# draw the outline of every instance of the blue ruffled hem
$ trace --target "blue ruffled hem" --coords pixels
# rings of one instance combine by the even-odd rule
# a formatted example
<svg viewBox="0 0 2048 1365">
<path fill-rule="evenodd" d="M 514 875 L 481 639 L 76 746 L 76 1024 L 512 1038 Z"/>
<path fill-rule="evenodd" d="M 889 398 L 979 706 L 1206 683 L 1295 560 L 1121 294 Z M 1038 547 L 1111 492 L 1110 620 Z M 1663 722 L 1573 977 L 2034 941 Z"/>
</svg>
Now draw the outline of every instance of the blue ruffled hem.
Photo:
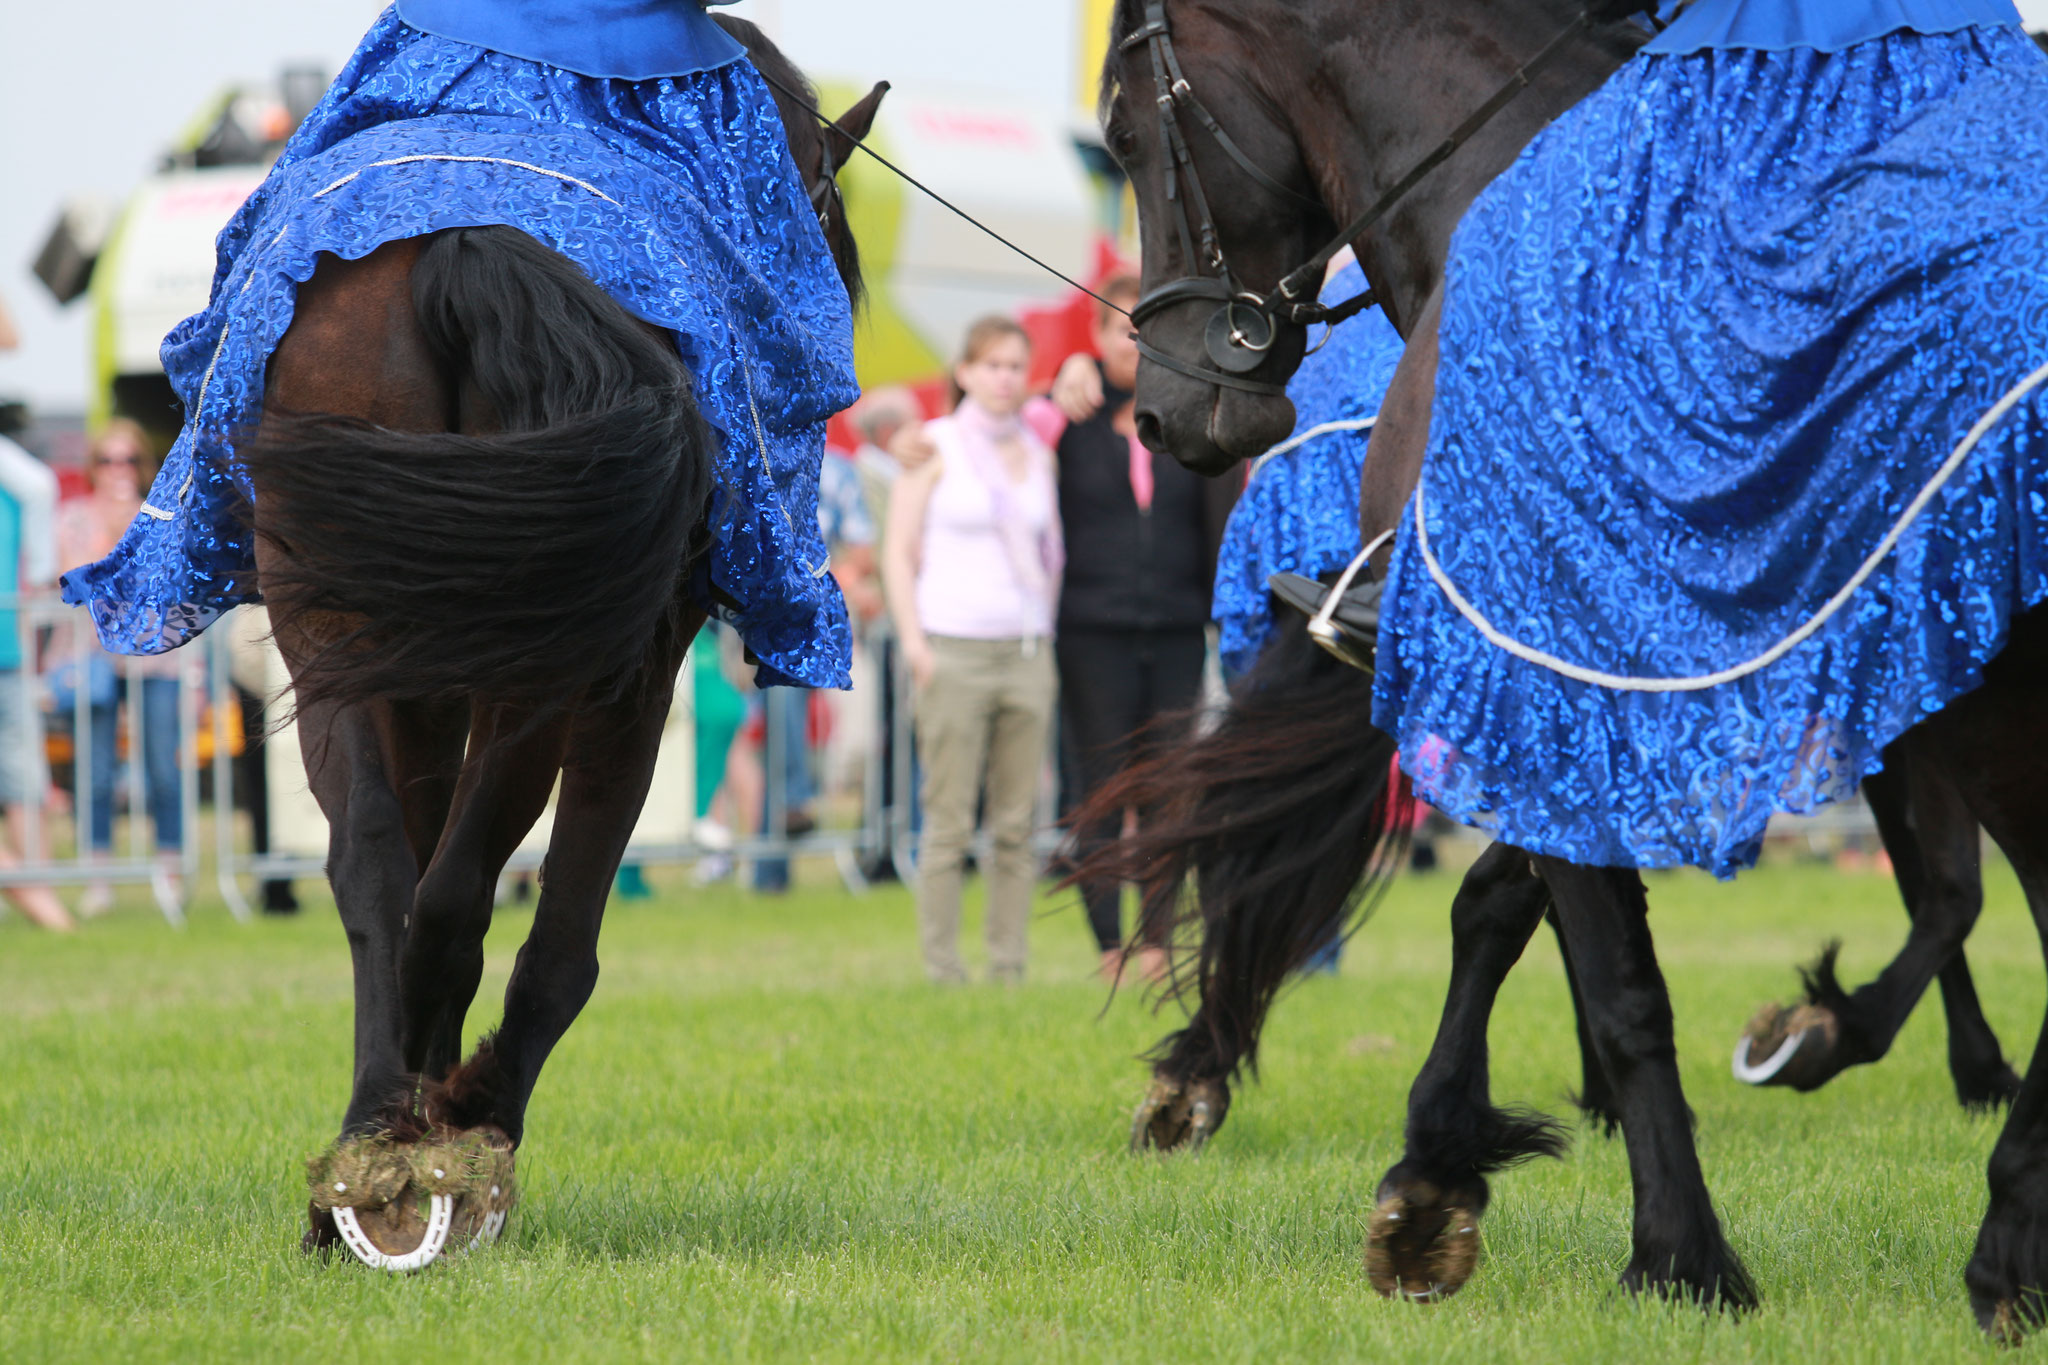
<svg viewBox="0 0 2048 1365">
<path fill-rule="evenodd" d="M 462 225 L 515 226 L 571 258 L 628 310 L 673 332 L 722 446 L 712 548 L 696 586 L 701 604 L 732 622 L 761 663 L 762 682 L 846 687 L 851 635 L 818 529 L 815 501 L 825 419 L 853 399 L 850 307 L 787 151 L 782 125 L 764 85 L 747 62 L 680 79 L 638 83 L 594 80 L 417 32 L 387 12 L 222 237 L 209 309 L 175 328 L 164 347 L 165 369 L 187 409 L 187 422 L 135 523 L 108 559 L 65 575 L 66 600 L 89 606 L 104 645 L 118 653 L 158 653 L 184 643 L 230 607 L 256 598 L 252 544 L 233 510 L 242 494 L 232 460 L 234 438 L 260 417 L 264 368 L 322 251 L 357 259 L 386 242 Z"/>
<path fill-rule="evenodd" d="M 2048 66 L 2018 33 L 1978 30 L 1944 37 L 1895 35 L 1842 54 L 1727 52 L 1639 59 L 1549 130 L 1482 197 L 1457 231 L 1447 284 L 1438 390 L 1422 484 L 1432 547 L 1454 586 L 1507 637 L 1584 667 L 1641 678 L 1702 676 L 1764 654 L 1838 591 L 1982 414 L 2048 359 L 2048 100 Z M 1700 865 L 1725 876 L 1755 860 L 1768 819 L 1852 794 L 1895 737 L 1979 683 L 2016 613 L 2048 597 L 2048 420 L 2037 391 L 1986 438 L 1849 604 L 1810 640 L 1758 674 L 1702 692 L 1620 692 L 1570 680 L 1498 649 L 1459 614 L 1420 562 L 1412 504 L 1397 547 L 1379 649 L 1376 722 L 1396 737 L 1423 799 L 1516 845 L 1594 865 Z"/>
<path fill-rule="evenodd" d="M 1684 54 L 1716 49 L 1746 49 L 1781 52 L 1802 49 L 1834 53 L 1899 32 L 1941 36 L 1974 27 L 2021 26 L 2021 18 L 2011 0 L 1804 0 L 1697 0 L 1642 50 L 1652 54 Z"/>
</svg>

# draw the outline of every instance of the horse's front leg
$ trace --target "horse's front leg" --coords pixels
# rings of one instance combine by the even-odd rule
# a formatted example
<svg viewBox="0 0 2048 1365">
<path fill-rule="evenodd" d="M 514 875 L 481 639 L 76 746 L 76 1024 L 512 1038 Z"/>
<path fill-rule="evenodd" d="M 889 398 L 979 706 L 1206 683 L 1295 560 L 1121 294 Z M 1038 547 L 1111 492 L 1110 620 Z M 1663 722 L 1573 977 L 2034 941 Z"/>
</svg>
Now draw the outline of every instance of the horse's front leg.
<svg viewBox="0 0 2048 1365">
<path fill-rule="evenodd" d="M 571 722 L 561 774 L 561 786 L 534 923 L 506 988 L 503 1023 L 437 1093 L 435 1118 L 459 1129 L 495 1124 L 516 1144 L 522 1136 L 525 1109 L 545 1060 L 590 997 L 598 977 L 597 941 L 604 906 L 620 861 L 647 794 L 682 652 L 705 618 L 693 609 L 679 627 L 666 627 L 651 647 L 642 673 L 616 702 L 581 710 Z"/>
<path fill-rule="evenodd" d="M 1534 1156 L 1561 1154 L 1567 1140 L 1557 1123 L 1538 1113 L 1494 1107 L 1490 1098 L 1487 1028 L 1499 989 L 1544 918 L 1550 895 L 1523 851 L 1496 843 L 1471 867 L 1452 905 L 1452 973 L 1445 1006 L 1432 1050 L 1410 1092 L 1403 1158 L 1380 1181 L 1364 1254 L 1368 1279 L 1381 1294 L 1428 1301 L 1457 1292 L 1477 1267 L 1478 1224 L 1489 1200 L 1488 1174 Z"/>
<path fill-rule="evenodd" d="M 1704 1303 L 1747 1309 L 1758 1301 L 1749 1275 L 1723 1235 L 1700 1166 L 1677 1067 L 1670 1002 L 1649 931 L 1645 890 L 1635 870 L 1585 867 L 1545 857 L 1536 864 L 1550 888 L 1569 949 L 1587 1023 L 1612 1092 L 1629 1155 L 1635 1204 L 1632 1258 L 1622 1278 L 1626 1287 L 1672 1293 Z"/>
</svg>

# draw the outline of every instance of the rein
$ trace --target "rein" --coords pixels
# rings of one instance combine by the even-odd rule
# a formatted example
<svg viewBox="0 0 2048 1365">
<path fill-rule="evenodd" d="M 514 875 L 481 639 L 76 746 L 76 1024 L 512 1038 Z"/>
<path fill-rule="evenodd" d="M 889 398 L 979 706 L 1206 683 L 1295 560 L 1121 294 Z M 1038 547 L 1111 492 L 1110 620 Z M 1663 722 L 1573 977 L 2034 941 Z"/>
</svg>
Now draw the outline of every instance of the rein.
<svg viewBox="0 0 2048 1365">
<path fill-rule="evenodd" d="M 1024 259 L 1076 289 L 1116 314 L 1131 317 L 1131 313 L 1033 255 L 949 201 L 868 146 L 865 140 L 855 136 L 815 106 L 809 98 L 757 67 L 756 71 L 769 84 L 814 118 L 825 128 L 837 134 L 906 183 Z M 813 181 L 807 188 L 814 208 L 819 210 L 822 218 L 821 187 Z M 839 198 L 836 176 L 826 175 L 832 197 Z"/>
<path fill-rule="evenodd" d="M 1488 100 L 1314 255 L 1284 276 L 1269 297 L 1239 283 L 1226 258 L 1181 121 L 1183 114 L 1194 119 L 1218 147 L 1272 196 L 1322 210 L 1324 205 L 1291 189 L 1258 167 L 1226 132 L 1194 92 L 1177 59 L 1163 0 L 1147 0 L 1143 23 L 1118 44 L 1123 52 L 1146 46 L 1153 73 L 1162 144 L 1167 153 L 1166 198 L 1173 206 L 1184 258 L 1207 272 L 1170 281 L 1142 296 L 1129 315 L 1136 327 L 1167 307 L 1194 300 L 1217 300 L 1220 305 L 1204 330 L 1204 344 L 1209 366 L 1175 357 L 1138 338 L 1139 353 L 1156 364 L 1203 382 L 1268 395 L 1284 395 L 1286 386 L 1245 377 L 1265 362 L 1282 322 L 1305 327 L 1319 321 L 1333 327 L 1375 304 L 1371 288 L 1337 305 L 1323 305 L 1317 298 L 1325 269 L 1338 252 L 1374 227 L 1427 177 L 1506 108 L 1575 37 L 1601 23 L 1590 6 L 1525 64 Z"/>
<path fill-rule="evenodd" d="M 1508 106 L 1576 35 L 1601 23 L 1590 6 L 1525 64 L 1487 101 L 1314 255 L 1284 276 L 1269 297 L 1241 285 L 1229 267 L 1181 122 L 1184 112 L 1237 165 L 1273 196 L 1321 211 L 1326 206 L 1280 182 L 1253 162 L 1196 95 L 1174 51 L 1164 0 L 1147 0 L 1144 22 L 1118 45 L 1123 52 L 1145 45 L 1152 64 L 1163 145 L 1168 149 L 1167 198 L 1177 206 L 1176 223 L 1185 258 L 1214 271 L 1173 280 L 1143 295 L 1130 310 L 1123 309 L 990 228 L 872 149 L 816 107 L 808 97 L 762 70 L 766 82 L 898 178 L 1005 247 L 1142 329 L 1147 319 L 1170 306 L 1197 299 L 1219 302 L 1203 335 L 1210 366 L 1172 356 L 1134 335 L 1142 357 L 1201 382 L 1271 396 L 1285 395 L 1285 385 L 1247 377 L 1265 361 L 1283 323 L 1305 327 L 1319 322 L 1333 328 L 1378 302 L 1370 288 L 1336 305 L 1323 305 L 1316 297 L 1325 269 L 1339 251 L 1374 227 L 1426 178 Z M 836 177 L 827 175 L 805 186 L 821 220 L 838 191 Z"/>
</svg>

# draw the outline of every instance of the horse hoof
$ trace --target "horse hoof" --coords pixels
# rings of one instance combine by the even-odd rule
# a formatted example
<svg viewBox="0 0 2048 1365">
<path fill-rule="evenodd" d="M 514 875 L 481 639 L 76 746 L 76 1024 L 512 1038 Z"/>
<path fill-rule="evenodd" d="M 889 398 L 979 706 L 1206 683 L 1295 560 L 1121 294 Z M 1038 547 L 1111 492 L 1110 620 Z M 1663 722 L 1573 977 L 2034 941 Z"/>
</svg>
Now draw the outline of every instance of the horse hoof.
<svg viewBox="0 0 2048 1365">
<path fill-rule="evenodd" d="M 1760 1008 L 1747 1025 L 1734 1050 L 1731 1067 L 1735 1079 L 1752 1086 L 1787 1086 L 1802 1091 L 1817 1089 L 1840 1070 L 1831 1063 L 1839 1032 L 1839 1022 L 1833 1012 L 1822 1006 L 1807 1003 L 1788 1008 L 1772 1004 Z"/>
<path fill-rule="evenodd" d="M 360 1214 L 354 1206 L 335 1207 L 333 1215 L 342 1243 L 367 1267 L 398 1273 L 417 1271 L 434 1262 L 446 1247 L 453 1222 L 454 1198 L 438 1194 L 429 1196 L 429 1209 L 422 1225 L 415 1203 L 403 1199 Z"/>
<path fill-rule="evenodd" d="M 308 1233 L 308 1245 L 320 1234 L 323 1217 L 330 1222 L 335 1236 L 359 1261 L 372 1268 L 397 1273 L 418 1271 L 450 1250 L 469 1250 L 497 1239 L 517 1196 L 511 1144 L 496 1128 L 456 1132 L 440 1128 L 415 1141 L 401 1141 L 386 1133 L 349 1140 L 307 1163 L 313 1203 L 313 1230 Z"/>
<path fill-rule="evenodd" d="M 1229 1107 L 1228 1084 L 1216 1078 L 1184 1083 L 1156 1073 L 1134 1116 L 1129 1146 L 1134 1153 L 1151 1148 L 1164 1152 L 1180 1150 L 1199 1152 L 1220 1127 Z"/>
<path fill-rule="evenodd" d="M 1384 1297 L 1419 1303 L 1433 1303 L 1449 1297 L 1462 1288 L 1476 1270 L 1480 1243 L 1478 1233 L 1480 1214 L 1471 1206 L 1481 1201 L 1457 1199 L 1428 1181 L 1414 1181 L 1382 1197 L 1372 1213 L 1364 1255 L 1365 1270 L 1370 1285 Z"/>
<path fill-rule="evenodd" d="M 2017 1347 L 2023 1344 L 2028 1334 L 2028 1324 L 2013 1300 L 2005 1300 L 1998 1303 L 1992 1313 L 1980 1324 L 1986 1335 L 1996 1345 L 2007 1347 Z"/>
</svg>

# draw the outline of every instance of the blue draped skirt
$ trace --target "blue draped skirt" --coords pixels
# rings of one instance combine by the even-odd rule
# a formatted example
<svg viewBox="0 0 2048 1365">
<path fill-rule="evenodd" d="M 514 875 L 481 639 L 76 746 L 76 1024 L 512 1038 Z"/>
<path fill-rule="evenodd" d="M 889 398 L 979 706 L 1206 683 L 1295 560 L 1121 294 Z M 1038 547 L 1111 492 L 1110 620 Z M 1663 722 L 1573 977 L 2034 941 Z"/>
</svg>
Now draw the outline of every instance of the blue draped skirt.
<svg viewBox="0 0 2048 1365">
<path fill-rule="evenodd" d="M 1725 50 L 1639 57 L 1537 140 L 1476 203 L 1455 235 L 1447 279 L 1438 392 L 1421 486 L 1400 530 L 1380 643 L 1376 709 L 1425 800 L 1522 847 L 1597 865 L 1699 864 L 1726 876 L 1755 858 L 1768 818 L 1850 795 L 1896 736 L 1980 682 L 2014 615 L 2048 595 L 2048 421 L 2037 389 L 1986 436 L 1848 604 L 1805 642 L 1758 673 L 1704 690 L 1649 694 L 1572 680 L 1488 641 L 1428 570 L 1416 532 L 1420 514 L 1444 579 L 1503 637 L 1581 667 L 1640 679 L 1707 676 L 1766 654 L 1842 589 L 1977 421 L 2048 360 L 2048 67 L 2016 27 L 1895 35 L 1834 53 Z"/>
<path fill-rule="evenodd" d="M 700 603 L 731 620 L 762 665 L 762 681 L 846 686 L 851 634 L 815 517 L 825 419 L 855 398 L 849 303 L 786 145 L 786 135 L 766 86 L 745 60 L 688 76 L 633 82 L 586 77 L 419 32 L 385 13 L 262 184 L 222 232 L 209 307 L 176 327 L 163 346 L 165 368 L 186 409 L 186 423 L 133 526 L 108 558 L 65 575 L 66 600 L 87 605 L 107 648 L 143 655 L 182 645 L 232 605 L 257 599 L 251 536 L 233 511 L 246 489 L 231 452 L 260 417 L 266 362 L 292 320 L 297 286 L 312 275 L 319 252 L 358 259 L 385 243 L 458 226 L 501 224 L 522 230 L 574 261 L 629 312 L 672 331 L 721 446 L 711 550 L 694 586 Z"/>
</svg>

